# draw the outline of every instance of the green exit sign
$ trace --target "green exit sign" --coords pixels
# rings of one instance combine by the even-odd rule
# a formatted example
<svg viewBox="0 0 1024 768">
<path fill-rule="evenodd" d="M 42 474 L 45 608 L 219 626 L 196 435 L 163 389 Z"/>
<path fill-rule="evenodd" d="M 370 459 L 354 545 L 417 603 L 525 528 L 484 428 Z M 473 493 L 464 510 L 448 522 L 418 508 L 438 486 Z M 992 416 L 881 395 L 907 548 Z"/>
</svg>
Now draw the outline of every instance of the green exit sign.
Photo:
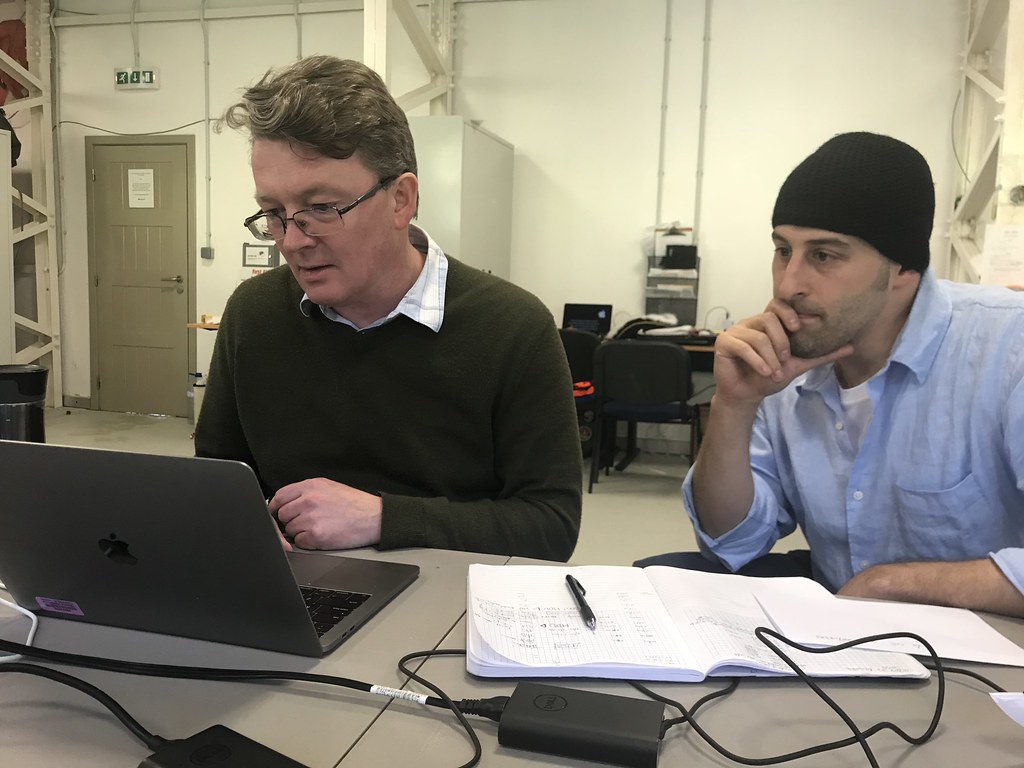
<svg viewBox="0 0 1024 768">
<path fill-rule="evenodd" d="M 125 67 L 127 68 L 115 68 L 115 90 L 155 89 L 159 87 L 159 71 L 156 67 L 146 68 Z"/>
</svg>

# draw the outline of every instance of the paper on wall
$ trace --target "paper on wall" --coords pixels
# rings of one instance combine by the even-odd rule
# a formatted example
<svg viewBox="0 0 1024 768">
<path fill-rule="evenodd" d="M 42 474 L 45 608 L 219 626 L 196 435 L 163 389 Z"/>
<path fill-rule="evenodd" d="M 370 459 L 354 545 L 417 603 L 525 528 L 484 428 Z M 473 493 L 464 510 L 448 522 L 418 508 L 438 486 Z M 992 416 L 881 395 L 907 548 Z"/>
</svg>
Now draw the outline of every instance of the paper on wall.
<svg viewBox="0 0 1024 768">
<path fill-rule="evenodd" d="M 981 283 L 988 285 L 1000 285 L 1012 287 L 1024 287 L 1024 224 L 1005 224 L 989 223 L 985 229 L 985 238 L 982 253 Z"/>
</svg>

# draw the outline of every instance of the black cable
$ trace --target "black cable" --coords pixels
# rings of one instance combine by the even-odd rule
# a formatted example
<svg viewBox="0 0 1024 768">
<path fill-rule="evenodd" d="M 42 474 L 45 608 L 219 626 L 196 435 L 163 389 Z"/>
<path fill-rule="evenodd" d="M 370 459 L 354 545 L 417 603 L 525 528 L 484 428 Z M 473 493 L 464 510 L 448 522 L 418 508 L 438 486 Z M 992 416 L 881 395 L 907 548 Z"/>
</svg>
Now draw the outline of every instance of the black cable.
<svg viewBox="0 0 1024 768">
<path fill-rule="evenodd" d="M 950 125 L 950 134 L 951 148 L 956 162 L 967 183 L 970 184 L 971 180 L 960 159 L 957 151 L 955 129 L 957 109 L 964 91 L 964 85 L 958 90 L 951 114 Z"/>
<path fill-rule="evenodd" d="M 285 680 L 333 685 L 377 694 L 371 684 L 351 679 L 319 674 L 276 670 L 233 669 L 180 666 L 118 660 L 60 652 L 0 639 L 0 650 L 55 663 L 120 673 L 157 677 L 243 682 L 265 680 Z M 404 674 L 436 693 L 437 697 L 423 697 L 422 704 L 447 709 L 454 713 L 468 734 L 474 749 L 474 759 L 458 768 L 471 768 L 478 763 L 482 755 L 482 747 L 475 732 L 463 713 L 477 715 L 497 721 L 509 697 L 497 697 L 481 700 L 467 698 L 456 703 L 441 689 L 410 670 L 405 665 L 410 659 L 434 655 L 465 655 L 465 649 L 420 651 L 408 654 L 399 661 L 398 667 Z M 114 700 L 96 688 L 98 694 L 107 698 L 114 707 L 121 708 Z M 9 668 L 14 664 L 0 665 Z M 35 669 L 33 665 L 23 665 Z"/>
<path fill-rule="evenodd" d="M 730 751 L 713 739 L 692 716 L 706 703 L 734 692 L 741 681 L 734 679 L 724 688 L 707 694 L 689 708 L 636 682 L 629 683 L 652 698 L 680 710 L 682 717 L 664 721 L 661 734 L 662 739 L 672 726 L 686 722 L 714 749 L 727 758 L 744 765 L 762 766 L 773 765 L 857 744 L 861 746 L 873 767 L 877 765 L 866 739 L 883 730 L 891 730 L 911 744 L 924 744 L 935 732 L 941 715 L 947 671 L 972 677 L 999 691 L 1004 690 L 990 680 L 969 670 L 944 666 L 931 645 L 921 637 L 905 632 L 871 636 L 824 648 L 814 648 L 796 643 L 765 627 L 758 627 L 754 634 L 776 654 L 841 717 L 853 733 L 851 737 L 768 758 L 747 758 Z M 830 653 L 870 642 L 906 636 L 921 643 L 930 654 L 938 679 L 936 710 L 929 726 L 921 736 L 911 736 L 893 723 L 883 721 L 861 731 L 839 706 L 780 649 L 769 641 L 768 636 L 807 653 Z M 236 681 L 283 680 L 318 683 L 374 692 L 370 684 L 346 678 L 290 671 L 191 667 L 124 661 L 59 652 L 0 639 L 0 650 L 53 662 L 128 674 L 175 678 Z M 454 701 L 440 688 L 405 666 L 411 659 L 442 655 L 465 655 L 463 648 L 412 652 L 397 662 L 401 672 L 435 693 L 437 697 L 422 697 L 423 704 L 453 711 L 468 735 L 474 750 L 473 758 L 458 768 L 474 768 L 483 756 L 480 741 L 465 715 L 471 714 L 499 721 L 509 696 Z M 115 701 L 97 688 L 69 675 L 33 665 L 15 663 L 0 666 L 0 671 L 20 671 L 67 683 L 99 700 L 140 739 L 154 750 L 167 741 L 146 731 Z"/>
<path fill-rule="evenodd" d="M 755 636 L 781 658 L 847 725 L 862 748 L 872 768 L 878 768 L 878 763 L 867 741 L 868 736 L 883 729 L 891 730 L 909 743 L 916 745 L 922 744 L 931 738 L 938 726 L 944 702 L 945 686 L 944 668 L 934 648 L 923 638 L 911 632 L 897 632 L 872 635 L 828 647 L 813 647 L 797 643 L 766 627 L 756 627 Z M 872 642 L 901 638 L 907 638 L 917 641 L 925 648 L 932 660 L 938 679 L 935 711 L 928 727 L 920 737 L 911 736 L 898 726 L 887 721 L 872 726 L 871 733 L 861 731 L 846 712 L 782 650 L 768 641 L 769 637 L 801 651 L 816 654 L 832 653 Z"/>
<path fill-rule="evenodd" d="M 953 674 L 963 675 L 974 679 L 981 682 L 995 691 L 1002 693 L 1007 691 L 1005 689 L 990 679 L 978 673 L 968 669 L 943 665 L 943 670 L 946 675 Z M 935 669 L 928 664 L 924 664 L 925 668 Z"/>
<path fill-rule="evenodd" d="M 33 675 L 49 679 L 69 686 L 92 697 L 105 707 L 141 741 L 149 750 L 156 751 L 167 744 L 168 740 L 147 730 L 122 706 L 107 693 L 83 680 L 63 672 L 20 662 L 0 664 L 0 673 L 19 673 Z"/>
<path fill-rule="evenodd" d="M 467 719 L 460 708 L 461 704 L 473 705 L 478 700 L 464 700 L 458 704 L 451 699 L 446 693 L 437 686 L 411 670 L 405 665 L 412 659 L 428 657 L 436 655 L 465 655 L 465 649 L 435 649 L 433 650 L 413 652 L 405 655 L 398 661 L 398 668 L 401 672 L 435 693 L 456 716 L 468 735 L 473 746 L 474 755 L 471 760 L 463 764 L 460 768 L 472 768 L 478 764 L 482 756 L 482 749 L 481 744 L 472 726 Z M 508 697 L 499 697 L 507 702 Z"/>
<path fill-rule="evenodd" d="M 667 727 L 663 728 L 662 739 L 670 726 L 686 721 L 710 747 L 729 760 L 745 765 L 756 766 L 769 766 L 784 763 L 838 749 L 858 743 L 856 737 L 852 737 L 806 748 L 785 754 L 762 758 L 750 758 L 731 751 L 714 739 L 693 717 L 691 712 L 677 701 L 672 704 L 682 713 L 682 717 L 666 722 Z M 722 695 L 732 692 L 738 686 L 734 685 L 715 693 Z M 879 729 L 873 727 L 864 732 L 870 736 Z"/>
<path fill-rule="evenodd" d="M 705 704 L 715 699 L 729 695 L 737 689 L 740 683 L 740 678 L 733 678 L 725 688 L 707 694 L 699 699 L 688 709 L 677 701 L 657 693 L 638 681 L 627 681 L 632 686 L 654 700 L 673 707 L 683 713 L 683 717 L 667 719 L 662 724 L 660 738 L 664 739 L 667 732 L 670 728 L 681 723 L 686 722 Z"/>
<path fill-rule="evenodd" d="M 685 722 L 713 749 L 726 758 L 743 765 L 760 766 L 775 765 L 858 744 L 864 748 L 867 744 L 866 740 L 882 730 L 891 730 L 905 740 L 915 745 L 923 743 L 933 735 L 940 718 L 944 700 L 945 683 L 944 674 L 946 668 L 930 645 L 920 637 L 911 633 L 904 632 L 866 637 L 838 645 L 821 648 L 814 648 L 793 642 L 778 633 L 764 627 L 757 627 L 754 635 L 789 665 L 798 676 L 834 709 L 838 708 L 838 714 L 847 721 L 848 717 L 807 674 L 781 650 L 765 638 L 770 636 L 800 650 L 812 653 L 830 653 L 874 641 L 902 637 L 909 637 L 921 643 L 928 650 L 938 674 L 938 689 L 935 713 L 929 726 L 921 736 L 911 736 L 891 722 L 879 722 L 862 731 L 852 724 L 853 736 L 780 755 L 762 758 L 749 758 L 730 751 L 714 739 L 693 717 L 693 713 L 681 704 L 655 694 L 654 698 L 669 703 L 682 713 L 683 717 L 665 721 L 661 737 L 674 725 Z M 735 689 L 739 681 L 735 680 L 730 686 L 702 698 L 696 705 L 701 705 L 711 698 L 727 695 Z M 878 766 L 868 746 L 866 752 L 873 766 Z"/>
<path fill-rule="evenodd" d="M 206 119 L 200 119 L 176 127 L 160 130 L 140 132 L 120 132 L 71 120 L 63 120 L 57 125 L 65 125 L 67 124 L 76 125 L 118 136 L 146 136 L 167 134 L 200 124 L 206 122 Z"/>
<path fill-rule="evenodd" d="M 180 666 L 118 660 L 60 652 L 0 639 L 0 650 L 6 651 L 55 663 L 114 672 L 155 677 L 225 681 L 287 680 L 322 684 L 343 687 L 373 693 L 371 684 L 351 679 L 326 675 L 278 670 L 234 669 Z M 425 704 L 440 708 L 449 707 L 442 699 L 427 697 Z"/>
</svg>

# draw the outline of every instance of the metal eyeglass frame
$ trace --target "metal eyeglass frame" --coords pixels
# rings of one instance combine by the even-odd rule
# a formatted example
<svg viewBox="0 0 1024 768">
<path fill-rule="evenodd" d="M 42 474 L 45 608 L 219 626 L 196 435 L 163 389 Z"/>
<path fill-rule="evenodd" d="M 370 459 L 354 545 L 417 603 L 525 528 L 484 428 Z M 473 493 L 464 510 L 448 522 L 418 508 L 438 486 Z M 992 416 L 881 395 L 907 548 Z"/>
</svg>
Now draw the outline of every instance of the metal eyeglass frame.
<svg viewBox="0 0 1024 768">
<path fill-rule="evenodd" d="M 338 222 L 342 221 L 343 215 L 351 211 L 361 203 L 373 197 L 379 191 L 398 178 L 398 176 L 391 176 L 381 180 L 365 193 L 349 204 L 341 207 L 334 205 L 318 205 L 296 211 L 291 217 L 282 217 L 279 213 L 272 211 L 268 212 L 260 211 L 245 219 L 243 225 L 258 239 L 271 241 L 281 239 L 286 235 L 288 222 L 294 222 L 303 233 L 313 237 L 319 237 L 330 233 L 317 234 L 307 232 L 306 228 L 309 224 L 299 217 L 314 211 L 324 212 L 329 209 L 335 210 L 338 215 Z M 272 217 L 278 218 L 282 225 L 282 232 L 279 238 L 260 231 L 257 227 L 257 223 L 260 219 Z"/>
</svg>

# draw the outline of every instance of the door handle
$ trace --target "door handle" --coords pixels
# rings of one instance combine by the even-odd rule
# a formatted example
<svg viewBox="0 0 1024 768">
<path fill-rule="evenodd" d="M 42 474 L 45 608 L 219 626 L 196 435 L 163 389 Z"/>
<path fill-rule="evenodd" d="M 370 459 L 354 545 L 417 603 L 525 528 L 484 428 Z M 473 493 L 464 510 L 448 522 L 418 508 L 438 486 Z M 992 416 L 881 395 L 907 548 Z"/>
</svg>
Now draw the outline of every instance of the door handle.
<svg viewBox="0 0 1024 768">
<path fill-rule="evenodd" d="M 170 277 L 160 278 L 160 282 L 174 282 L 180 284 L 183 282 L 183 278 L 180 274 L 174 277 Z"/>
</svg>

